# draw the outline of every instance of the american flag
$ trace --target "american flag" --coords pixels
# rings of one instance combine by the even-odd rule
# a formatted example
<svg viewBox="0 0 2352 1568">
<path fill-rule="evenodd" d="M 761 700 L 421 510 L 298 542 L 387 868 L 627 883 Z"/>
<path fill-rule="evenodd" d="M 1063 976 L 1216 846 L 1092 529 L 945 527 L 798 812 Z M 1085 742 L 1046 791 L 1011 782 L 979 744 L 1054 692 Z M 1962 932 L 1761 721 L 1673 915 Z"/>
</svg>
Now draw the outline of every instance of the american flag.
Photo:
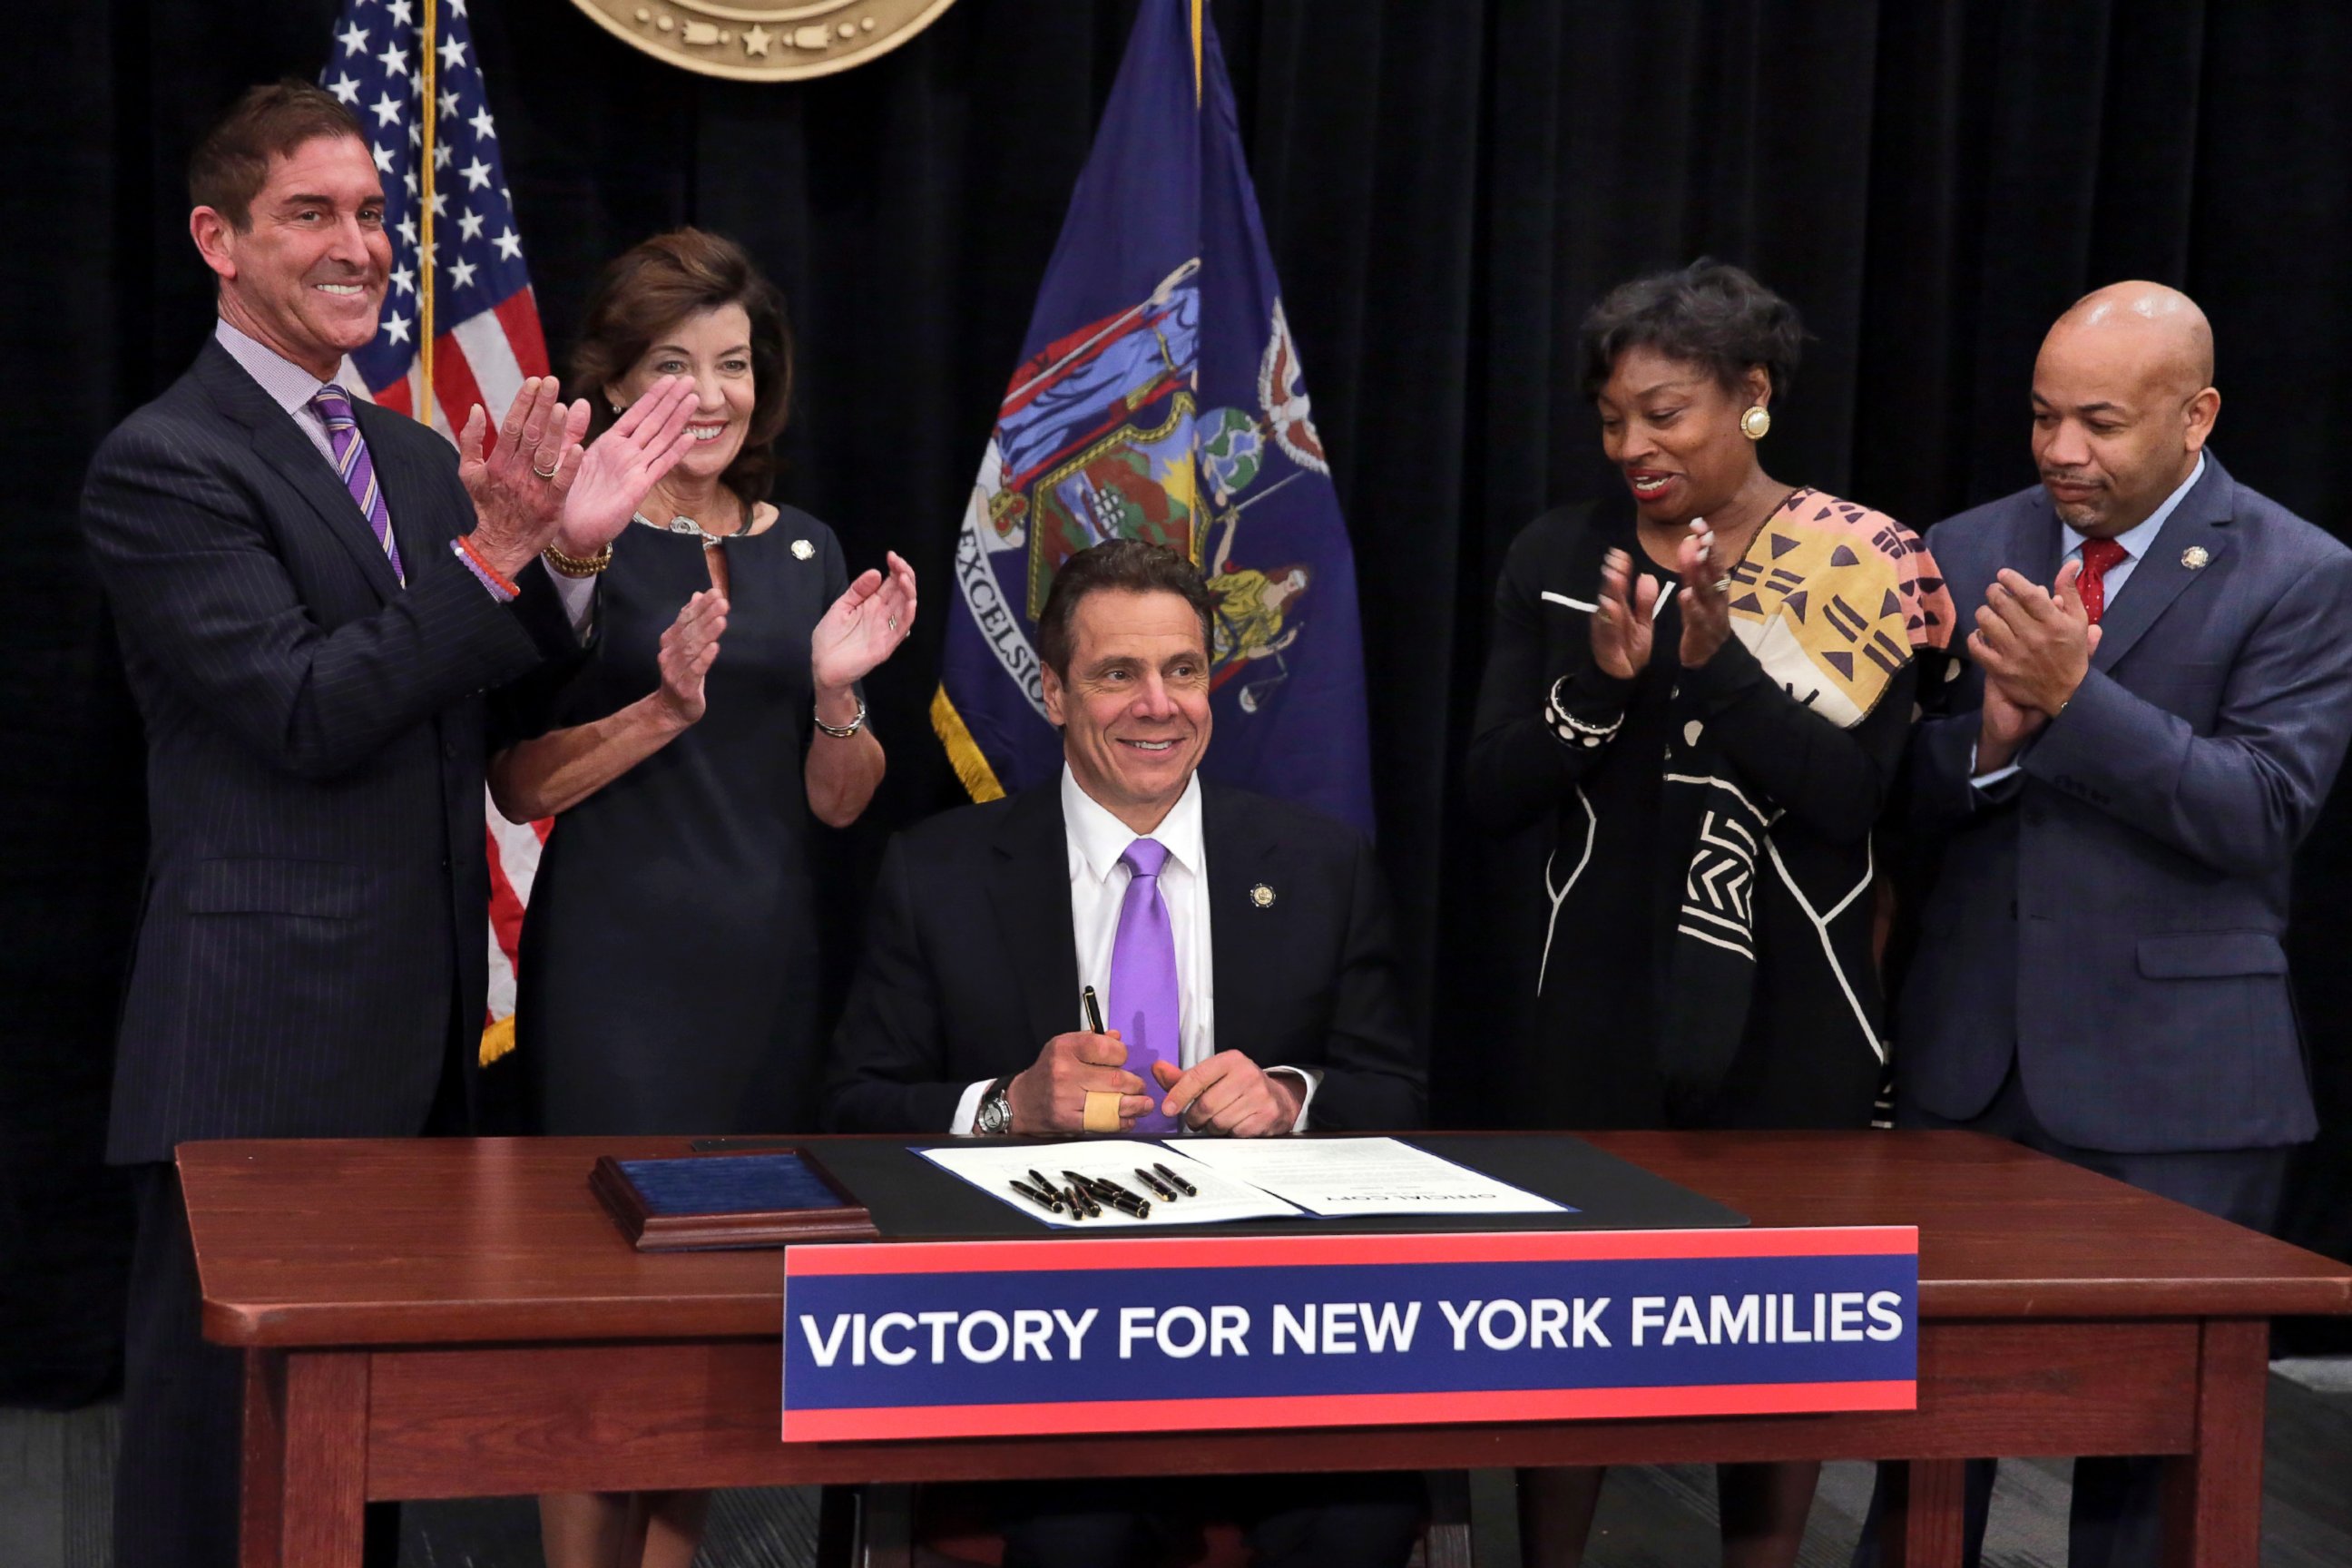
<svg viewBox="0 0 2352 1568">
<path fill-rule="evenodd" d="M 451 436 L 478 402 L 496 424 L 527 377 L 548 374 L 547 353 L 502 167 L 497 131 L 467 23 L 467 0 L 345 0 L 320 82 L 359 118 L 384 187 L 393 249 L 391 281 L 377 337 L 346 360 L 345 386 Z M 550 823 L 509 824 L 491 804 L 488 808 L 487 851 L 490 874 L 489 999 L 480 1053 L 485 1065 L 512 1047 L 517 955 L 523 914 Z M 433 338 L 428 395 L 419 351 L 429 293 Z M 430 177 L 425 161 L 428 73 L 433 110 Z M 430 257 L 424 243 L 428 194 L 432 216 Z"/>
</svg>

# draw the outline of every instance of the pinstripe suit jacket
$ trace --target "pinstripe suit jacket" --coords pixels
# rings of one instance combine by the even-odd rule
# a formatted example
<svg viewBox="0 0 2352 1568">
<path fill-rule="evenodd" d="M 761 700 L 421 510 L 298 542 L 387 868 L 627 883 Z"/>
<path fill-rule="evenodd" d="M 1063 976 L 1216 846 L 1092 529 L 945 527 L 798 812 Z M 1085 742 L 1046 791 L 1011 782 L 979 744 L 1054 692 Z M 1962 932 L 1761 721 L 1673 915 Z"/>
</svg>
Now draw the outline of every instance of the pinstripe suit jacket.
<svg viewBox="0 0 2352 1568">
<path fill-rule="evenodd" d="M 404 591 L 341 480 L 296 424 L 223 349 L 209 341 L 187 374 L 112 432 L 95 457 L 81 500 L 84 532 L 114 616 L 147 736 L 151 848 L 140 930 L 120 1029 L 108 1152 L 117 1162 L 163 1160 L 181 1140 L 229 1136 L 407 1135 L 422 1128 L 454 1029 L 480 1019 L 486 985 L 482 694 L 572 642 L 553 591 L 535 566 L 514 606 L 497 603 L 446 547 L 475 516 L 446 442 L 398 414 L 357 408 L 409 578 Z"/>
</svg>

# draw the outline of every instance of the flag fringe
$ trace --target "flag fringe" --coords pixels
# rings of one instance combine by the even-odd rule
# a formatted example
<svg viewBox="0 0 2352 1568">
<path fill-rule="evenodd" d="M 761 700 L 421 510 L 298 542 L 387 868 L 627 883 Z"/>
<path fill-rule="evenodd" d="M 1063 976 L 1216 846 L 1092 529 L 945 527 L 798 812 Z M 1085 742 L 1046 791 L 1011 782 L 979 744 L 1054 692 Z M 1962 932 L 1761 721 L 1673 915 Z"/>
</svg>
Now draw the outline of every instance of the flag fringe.
<svg viewBox="0 0 2352 1568">
<path fill-rule="evenodd" d="M 516 1044 L 516 1026 L 513 1016 L 509 1015 L 488 1025 L 482 1031 L 478 1050 L 478 1065 L 485 1068 L 514 1051 Z"/>
<path fill-rule="evenodd" d="M 936 691 L 929 711 L 932 726 L 945 750 L 951 767 L 973 801 L 979 803 L 1003 798 L 1006 792 L 954 706 L 942 683 Z"/>
</svg>

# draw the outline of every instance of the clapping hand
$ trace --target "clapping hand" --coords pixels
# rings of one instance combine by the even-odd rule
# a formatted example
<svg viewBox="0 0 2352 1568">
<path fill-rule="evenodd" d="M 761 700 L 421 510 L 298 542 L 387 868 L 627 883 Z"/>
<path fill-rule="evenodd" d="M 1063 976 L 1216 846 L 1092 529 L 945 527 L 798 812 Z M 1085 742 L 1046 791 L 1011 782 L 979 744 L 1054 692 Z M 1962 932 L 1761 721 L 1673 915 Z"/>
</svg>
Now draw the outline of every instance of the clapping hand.
<svg viewBox="0 0 2352 1568">
<path fill-rule="evenodd" d="M 1621 679 L 1633 679 L 1646 667 L 1652 653 L 1654 619 L 1659 589 L 1655 579 L 1635 574 L 1628 552 L 1613 548 L 1604 555 L 1597 611 L 1591 625 L 1594 660 L 1604 673 Z"/>
<path fill-rule="evenodd" d="M 910 633 L 917 609 L 916 580 L 910 565 L 894 552 L 887 554 L 888 574 L 872 568 L 862 574 L 831 606 L 811 634 L 812 679 L 820 697 L 828 692 L 845 691 L 888 658 Z"/>
<path fill-rule="evenodd" d="M 1678 567 L 1682 581 L 1680 662 L 1686 669 L 1706 665 L 1730 636 L 1727 583 L 1728 563 L 1717 562 L 1714 536 L 1702 518 L 1694 518 L 1678 552 Z"/>
<path fill-rule="evenodd" d="M 2032 710 L 2044 720 L 2057 716 L 2088 673 L 2090 657 L 2099 644 L 2100 628 L 2090 622 L 2076 585 L 2082 563 L 2069 561 L 2060 571 L 2053 590 L 2047 592 L 2012 569 L 2002 569 L 1987 592 L 1987 603 L 1976 611 L 1977 629 L 1968 637 L 1969 655 L 1986 671 L 1989 710 L 1995 688 L 2013 708 Z"/>
<path fill-rule="evenodd" d="M 583 557 L 595 555 L 625 528 L 649 492 L 693 444 L 686 427 L 698 404 L 694 384 L 684 377 L 663 376 L 623 413 L 615 424 L 589 447 L 565 497 L 557 544 L 564 552 Z"/>
<path fill-rule="evenodd" d="M 697 722 L 706 710 L 705 679 L 719 652 L 719 638 L 725 629 L 729 603 L 725 594 L 714 588 L 695 593 L 660 638 L 657 659 L 660 680 L 656 700 L 681 728 Z"/>
<path fill-rule="evenodd" d="M 558 397 L 558 384 L 553 377 L 527 378 L 508 409 L 495 449 L 484 454 L 488 416 L 476 404 L 461 431 L 459 477 L 476 507 L 477 527 L 467 538 L 476 553 L 493 569 L 511 578 L 552 540 L 562 517 L 565 498 L 581 468 L 589 409 L 584 401 L 567 406 Z"/>
</svg>

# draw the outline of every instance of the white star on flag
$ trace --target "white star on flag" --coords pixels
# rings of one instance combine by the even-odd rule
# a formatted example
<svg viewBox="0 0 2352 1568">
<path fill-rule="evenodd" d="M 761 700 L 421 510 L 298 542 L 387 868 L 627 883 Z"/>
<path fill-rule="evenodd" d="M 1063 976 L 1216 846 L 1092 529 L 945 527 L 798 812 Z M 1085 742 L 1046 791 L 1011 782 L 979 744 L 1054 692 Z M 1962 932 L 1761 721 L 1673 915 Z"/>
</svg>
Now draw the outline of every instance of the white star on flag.
<svg viewBox="0 0 2352 1568">
<path fill-rule="evenodd" d="M 415 289 L 415 275 L 411 268 L 405 266 L 394 268 L 390 275 L 391 282 L 404 294 L 413 293 Z"/>
<path fill-rule="evenodd" d="M 387 91 L 371 108 L 377 116 L 379 129 L 394 123 L 399 118 L 404 106 Z"/>
<path fill-rule="evenodd" d="M 450 268 L 451 284 L 454 289 L 463 289 L 470 286 L 477 268 L 471 263 L 459 258 Z"/>
<path fill-rule="evenodd" d="M 409 341 L 410 323 L 405 316 L 395 313 L 386 317 L 383 323 L 386 333 L 394 342 L 405 342 Z"/>
<path fill-rule="evenodd" d="M 377 171 L 382 174 L 390 174 L 394 172 L 394 160 L 391 149 L 383 146 L 371 144 L 371 153 Z"/>
<path fill-rule="evenodd" d="M 357 82 L 346 71 L 334 82 L 328 85 L 339 100 L 349 106 L 356 107 L 359 103 L 359 90 Z"/>
<path fill-rule="evenodd" d="M 461 232 L 461 241 L 471 241 L 480 237 L 484 221 L 483 216 L 469 207 L 461 214 L 458 220 Z"/>
<path fill-rule="evenodd" d="M 446 39 L 439 47 L 439 52 L 444 62 L 445 68 L 452 70 L 463 68 L 466 64 L 466 46 L 464 42 L 453 37 Z"/>
<path fill-rule="evenodd" d="M 478 137 L 485 140 L 495 139 L 494 121 L 486 106 L 468 121 Z"/>
<path fill-rule="evenodd" d="M 469 190 L 478 190 L 484 188 L 489 184 L 490 169 L 478 156 L 460 171 L 467 181 Z"/>
<path fill-rule="evenodd" d="M 353 24 L 340 37 L 340 41 L 345 52 L 356 54 L 363 49 L 368 40 L 368 31 Z"/>
<path fill-rule="evenodd" d="M 395 45 L 388 45 L 385 52 L 374 58 L 378 58 L 390 75 L 404 75 L 408 73 L 407 56 L 405 51 L 401 49 Z"/>
<path fill-rule="evenodd" d="M 507 259 L 520 259 L 520 243 L 519 237 L 509 226 L 493 240 L 501 258 Z"/>
</svg>

